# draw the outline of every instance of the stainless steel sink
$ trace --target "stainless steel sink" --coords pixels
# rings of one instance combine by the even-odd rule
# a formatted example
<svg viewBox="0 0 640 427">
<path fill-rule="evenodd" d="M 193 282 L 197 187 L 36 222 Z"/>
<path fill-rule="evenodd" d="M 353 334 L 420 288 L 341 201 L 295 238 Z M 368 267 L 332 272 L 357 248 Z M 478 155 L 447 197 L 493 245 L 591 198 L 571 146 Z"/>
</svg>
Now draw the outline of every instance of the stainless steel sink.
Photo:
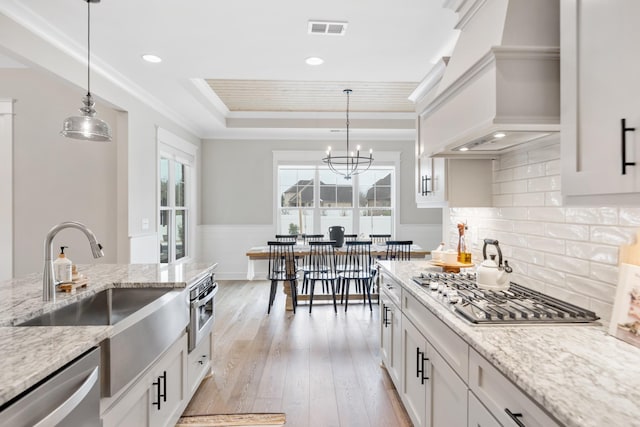
<svg viewBox="0 0 640 427">
<path fill-rule="evenodd" d="M 170 288 L 115 288 L 105 290 L 71 304 L 29 320 L 17 326 L 50 326 L 103 325 L 114 325 L 174 289 Z"/>
<path fill-rule="evenodd" d="M 29 320 L 16 326 L 75 326 L 112 325 L 109 337 L 101 342 L 100 369 L 101 397 L 112 397 L 142 372 L 185 332 L 189 319 L 188 291 L 184 289 L 166 288 L 114 288 L 105 290 L 61 308 Z"/>
</svg>

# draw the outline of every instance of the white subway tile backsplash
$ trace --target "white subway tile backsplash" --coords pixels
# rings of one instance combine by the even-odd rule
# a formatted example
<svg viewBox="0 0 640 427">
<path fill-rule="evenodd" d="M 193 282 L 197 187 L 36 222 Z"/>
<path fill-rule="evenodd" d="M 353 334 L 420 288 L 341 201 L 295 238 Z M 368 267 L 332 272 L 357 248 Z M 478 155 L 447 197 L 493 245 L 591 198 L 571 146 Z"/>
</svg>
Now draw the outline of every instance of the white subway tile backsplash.
<svg viewBox="0 0 640 427">
<path fill-rule="evenodd" d="M 562 195 L 560 191 L 555 191 L 551 192 L 546 192 L 545 195 L 545 206 L 561 206 L 562 204 Z"/>
<path fill-rule="evenodd" d="M 580 277 L 568 274 L 565 279 L 566 289 L 570 290 L 570 291 L 594 298 L 604 302 L 613 303 L 615 295 L 615 286 L 610 285 L 583 277 Z"/>
<path fill-rule="evenodd" d="M 640 226 L 640 208 L 633 208 L 625 207 L 620 209 L 619 216 L 619 225 L 624 226 Z"/>
<path fill-rule="evenodd" d="M 528 152 L 528 163 L 535 163 L 549 161 L 553 160 L 560 159 L 560 144 L 556 143 L 543 147 L 532 150 Z"/>
<path fill-rule="evenodd" d="M 538 266 L 530 265 L 529 270 L 529 276 L 534 279 L 538 280 L 547 284 L 553 284 L 557 286 L 564 286 L 565 275 L 564 273 L 557 271 Z"/>
<path fill-rule="evenodd" d="M 633 242 L 640 223 L 640 207 L 605 206 L 601 207 L 563 207 L 560 149 L 559 138 L 551 139 L 532 148 L 514 151 L 501 156 L 493 162 L 493 208 L 460 208 L 450 209 L 452 228 L 447 236 L 454 247 L 457 242 L 456 221 L 469 223 L 468 240 L 471 244 L 475 263 L 481 261 L 483 238 L 499 239 L 503 255 L 513 267 L 512 281 L 592 310 L 604 319 L 610 318 L 618 274 L 618 247 Z"/>
<path fill-rule="evenodd" d="M 532 192 L 540 192 L 555 191 L 560 189 L 560 176 L 548 176 L 546 177 L 534 178 L 528 180 L 527 191 Z"/>
<path fill-rule="evenodd" d="M 550 223 L 546 225 L 546 236 L 560 239 L 589 241 L 589 226 L 585 225 L 571 224 Z M 571 243 L 567 242 L 567 246 Z"/>
<path fill-rule="evenodd" d="M 513 176 L 514 169 L 504 169 L 502 170 L 495 170 L 493 174 L 494 183 L 495 182 L 499 183 L 501 182 L 510 181 L 514 179 Z"/>
<path fill-rule="evenodd" d="M 591 236 L 590 238 L 592 242 L 597 242 L 615 246 L 631 244 L 635 238 L 635 229 L 631 228 L 600 226 L 591 226 Z"/>
<path fill-rule="evenodd" d="M 493 205 L 497 207 L 504 207 L 513 206 L 513 195 L 509 194 L 505 195 L 495 195 L 494 193 L 492 200 Z"/>
<path fill-rule="evenodd" d="M 545 267 L 553 270 L 580 275 L 588 277 L 589 273 L 589 268 L 590 266 L 588 261 L 568 257 L 561 255 L 547 254 L 545 257 Z"/>
<path fill-rule="evenodd" d="M 607 264 L 617 264 L 618 260 L 618 247 L 610 246 L 594 243 L 568 241 L 566 244 L 566 255 L 572 257 Z"/>
<path fill-rule="evenodd" d="M 596 224 L 611 225 L 618 225 L 618 209 L 610 207 L 583 207 L 577 208 L 567 207 L 565 210 L 566 223 Z"/>
<path fill-rule="evenodd" d="M 600 321 L 603 325 L 608 325 L 610 321 L 613 310 L 613 305 L 611 304 L 594 299 L 591 299 L 588 308 L 589 309 L 594 312 L 601 318 Z"/>
<path fill-rule="evenodd" d="M 532 178 L 544 176 L 546 171 L 545 164 L 541 163 L 529 165 L 513 168 L 513 180 Z"/>
<path fill-rule="evenodd" d="M 514 248 L 511 255 L 512 260 L 510 260 L 510 264 L 513 259 L 513 264 L 518 264 L 519 262 L 528 263 L 540 266 L 543 266 L 545 261 L 545 252 L 522 248 Z"/>
<path fill-rule="evenodd" d="M 542 191 L 537 193 L 513 194 L 513 206 L 545 206 L 545 195 Z"/>
<path fill-rule="evenodd" d="M 513 230 L 517 232 L 525 235 L 529 235 L 544 236 L 545 234 L 545 223 L 541 222 L 527 221 L 514 221 L 513 223 L 514 225 Z"/>
<path fill-rule="evenodd" d="M 617 285 L 618 281 L 618 274 L 619 270 L 617 265 L 613 265 L 601 264 L 596 262 L 592 262 L 590 266 L 590 278 L 613 285 Z"/>
<path fill-rule="evenodd" d="M 590 303 L 590 299 L 586 296 L 581 294 L 569 291 L 563 287 L 550 284 L 546 284 L 544 292 L 554 297 L 558 298 L 562 300 L 584 308 L 588 307 Z"/>
<path fill-rule="evenodd" d="M 514 151 L 503 155 L 498 159 L 498 168 L 503 169 L 512 168 L 525 165 L 528 163 L 528 157 L 526 152 L 518 151 Z"/>
<path fill-rule="evenodd" d="M 555 254 L 565 254 L 565 242 L 561 240 L 554 239 L 542 237 L 532 236 L 527 236 L 528 247 L 531 249 L 538 250 Z"/>
<path fill-rule="evenodd" d="M 523 220 L 527 219 L 528 211 L 526 208 L 514 207 L 513 208 L 503 207 L 504 208 L 497 209 L 494 214 L 498 218 L 513 220 Z"/>
<path fill-rule="evenodd" d="M 528 209 L 527 215 L 527 219 L 534 221 L 555 222 L 565 222 L 565 213 L 564 208 L 545 207 L 543 208 L 532 208 Z"/>
<path fill-rule="evenodd" d="M 544 164 L 545 168 L 545 174 L 548 175 L 560 175 L 561 173 L 561 162 L 558 158 L 558 160 L 553 160 L 549 161 Z"/>
</svg>

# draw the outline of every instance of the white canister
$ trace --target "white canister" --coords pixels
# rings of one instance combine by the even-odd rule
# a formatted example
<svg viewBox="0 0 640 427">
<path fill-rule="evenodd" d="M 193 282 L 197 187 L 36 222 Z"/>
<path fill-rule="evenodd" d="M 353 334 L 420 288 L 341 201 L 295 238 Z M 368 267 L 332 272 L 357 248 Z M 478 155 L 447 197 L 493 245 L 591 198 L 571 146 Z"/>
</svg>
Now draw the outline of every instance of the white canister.
<svg viewBox="0 0 640 427">
<path fill-rule="evenodd" d="M 453 250 L 449 250 L 445 251 L 442 256 L 444 257 L 442 259 L 445 264 L 456 264 L 457 262 L 457 251 Z"/>
</svg>

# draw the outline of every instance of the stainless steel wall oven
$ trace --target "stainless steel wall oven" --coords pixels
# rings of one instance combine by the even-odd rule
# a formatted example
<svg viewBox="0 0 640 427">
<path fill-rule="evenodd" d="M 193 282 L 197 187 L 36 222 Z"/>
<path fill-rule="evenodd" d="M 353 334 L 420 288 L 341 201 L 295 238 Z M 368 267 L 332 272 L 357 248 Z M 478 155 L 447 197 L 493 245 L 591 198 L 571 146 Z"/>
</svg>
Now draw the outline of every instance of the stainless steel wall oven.
<svg viewBox="0 0 640 427">
<path fill-rule="evenodd" d="M 211 331 L 215 317 L 215 296 L 218 290 L 218 285 L 215 281 L 215 274 L 211 272 L 191 285 L 189 289 L 190 293 L 190 320 L 188 328 L 188 351 L 191 352 L 206 335 Z"/>
</svg>

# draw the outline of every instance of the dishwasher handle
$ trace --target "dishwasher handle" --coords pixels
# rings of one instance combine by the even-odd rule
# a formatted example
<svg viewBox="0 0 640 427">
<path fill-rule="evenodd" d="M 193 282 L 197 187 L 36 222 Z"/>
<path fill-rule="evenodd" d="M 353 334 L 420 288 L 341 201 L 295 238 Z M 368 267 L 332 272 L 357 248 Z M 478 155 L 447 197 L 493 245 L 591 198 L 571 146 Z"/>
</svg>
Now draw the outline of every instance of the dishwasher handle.
<svg viewBox="0 0 640 427">
<path fill-rule="evenodd" d="M 99 367 L 95 367 L 86 379 L 70 397 L 66 400 L 63 403 L 34 425 L 34 427 L 52 427 L 57 425 L 78 406 L 91 390 L 98 380 L 99 374 Z"/>
</svg>

